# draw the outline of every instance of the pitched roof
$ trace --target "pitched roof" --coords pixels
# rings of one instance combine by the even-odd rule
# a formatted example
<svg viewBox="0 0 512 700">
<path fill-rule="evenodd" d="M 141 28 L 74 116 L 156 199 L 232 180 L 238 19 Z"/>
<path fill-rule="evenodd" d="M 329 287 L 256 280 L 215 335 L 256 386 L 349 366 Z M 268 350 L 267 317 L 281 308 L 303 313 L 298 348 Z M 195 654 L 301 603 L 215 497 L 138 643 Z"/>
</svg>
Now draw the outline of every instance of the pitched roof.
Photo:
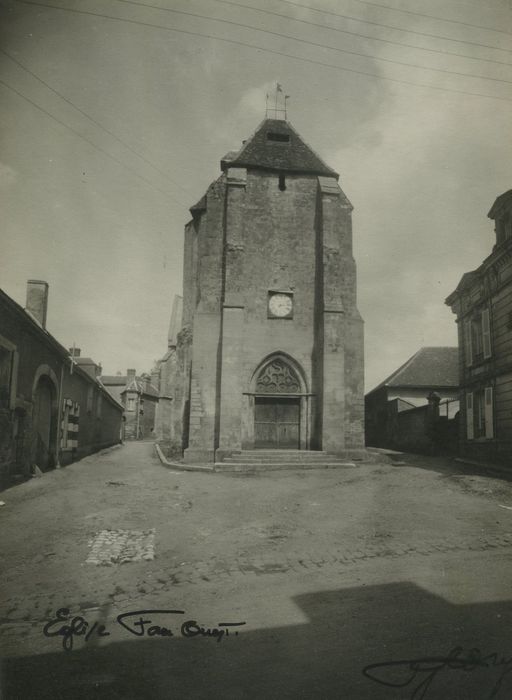
<svg viewBox="0 0 512 700">
<path fill-rule="evenodd" d="M 448 387 L 456 388 L 459 384 L 458 347 L 423 347 L 405 363 L 374 389 L 370 393 L 383 387 L 434 388 Z"/>
<path fill-rule="evenodd" d="M 230 152 L 221 162 L 221 169 L 226 170 L 229 166 L 242 167 L 249 167 L 328 176 L 338 178 L 338 173 L 325 164 L 321 158 L 307 145 L 287 120 L 265 119 L 237 153 Z"/>
<path fill-rule="evenodd" d="M 127 375 L 118 375 L 114 376 L 110 375 L 106 375 L 99 378 L 102 384 L 108 389 L 109 386 L 123 387 L 121 394 L 127 391 L 134 391 L 148 396 L 159 397 L 159 392 L 158 390 L 151 382 L 148 387 L 144 378 L 138 377 L 132 379 L 128 384 L 128 379 Z"/>
</svg>

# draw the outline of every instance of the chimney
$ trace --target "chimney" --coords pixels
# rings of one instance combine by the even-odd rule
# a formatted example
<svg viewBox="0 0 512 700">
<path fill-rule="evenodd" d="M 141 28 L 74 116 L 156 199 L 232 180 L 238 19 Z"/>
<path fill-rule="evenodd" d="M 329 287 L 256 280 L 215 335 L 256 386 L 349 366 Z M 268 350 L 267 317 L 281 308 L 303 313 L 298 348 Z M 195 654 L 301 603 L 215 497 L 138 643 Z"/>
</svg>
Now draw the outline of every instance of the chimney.
<svg viewBox="0 0 512 700">
<path fill-rule="evenodd" d="M 44 329 L 46 328 L 48 297 L 48 283 L 40 280 L 28 280 L 27 284 L 26 309 Z"/>
<path fill-rule="evenodd" d="M 79 357 L 80 357 L 81 351 L 81 349 L 79 348 L 73 347 L 75 348 L 69 348 L 69 354 L 75 359 Z"/>
<path fill-rule="evenodd" d="M 127 383 L 128 383 L 134 380 L 136 376 L 136 370 L 134 369 L 127 369 Z"/>
</svg>

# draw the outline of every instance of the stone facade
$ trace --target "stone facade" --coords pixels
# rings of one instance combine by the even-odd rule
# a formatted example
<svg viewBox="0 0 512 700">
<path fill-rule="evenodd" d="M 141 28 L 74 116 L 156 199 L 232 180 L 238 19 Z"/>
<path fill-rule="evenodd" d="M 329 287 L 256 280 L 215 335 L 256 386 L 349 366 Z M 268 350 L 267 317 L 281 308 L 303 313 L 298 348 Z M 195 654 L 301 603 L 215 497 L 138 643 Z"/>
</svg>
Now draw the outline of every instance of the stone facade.
<svg viewBox="0 0 512 700">
<path fill-rule="evenodd" d="M 476 270 L 464 274 L 455 291 L 445 300 L 457 317 L 459 349 L 459 365 L 461 392 L 461 413 L 460 442 L 462 454 L 470 457 L 500 461 L 509 466 L 512 458 L 512 189 L 497 198 L 488 215 L 495 223 L 496 243 L 491 254 Z"/>
<path fill-rule="evenodd" d="M 185 228 L 184 279 L 182 330 L 178 335 L 172 384 L 168 389 L 173 398 L 173 439 L 183 442 L 186 462 L 213 462 L 236 450 L 263 447 L 326 451 L 341 454 L 363 450 L 363 323 L 356 306 L 356 268 L 352 253 L 351 205 L 338 183 L 338 176 L 310 149 L 287 121 L 266 119 L 237 153 L 229 153 L 221 162 L 222 173 L 191 211 L 192 219 Z"/>
</svg>

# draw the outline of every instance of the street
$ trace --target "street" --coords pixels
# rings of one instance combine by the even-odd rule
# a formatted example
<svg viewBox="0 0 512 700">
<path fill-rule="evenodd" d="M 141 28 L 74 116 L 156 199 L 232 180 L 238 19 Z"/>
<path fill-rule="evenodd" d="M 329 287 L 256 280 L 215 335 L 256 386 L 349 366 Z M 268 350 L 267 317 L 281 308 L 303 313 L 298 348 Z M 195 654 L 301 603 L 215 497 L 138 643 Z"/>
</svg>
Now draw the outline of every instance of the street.
<svg viewBox="0 0 512 700">
<path fill-rule="evenodd" d="M 1 632 L 2 695 L 6 700 L 41 698 L 296 698 L 469 700 L 512 697 L 512 484 L 503 478 L 487 476 L 473 467 L 442 458 L 396 455 L 395 461 L 335 469 L 286 471 L 251 474 L 178 472 L 161 465 L 150 442 L 130 442 L 4 491 L 0 511 L 3 551 Z"/>
</svg>

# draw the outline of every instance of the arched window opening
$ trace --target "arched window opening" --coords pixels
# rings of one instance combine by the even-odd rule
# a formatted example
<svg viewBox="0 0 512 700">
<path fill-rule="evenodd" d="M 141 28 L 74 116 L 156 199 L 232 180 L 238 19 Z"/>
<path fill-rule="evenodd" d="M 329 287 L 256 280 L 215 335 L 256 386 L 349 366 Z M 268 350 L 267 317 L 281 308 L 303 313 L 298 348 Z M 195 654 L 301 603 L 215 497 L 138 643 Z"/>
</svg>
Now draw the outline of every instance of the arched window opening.
<svg viewBox="0 0 512 700">
<path fill-rule="evenodd" d="M 294 370 L 282 358 L 275 358 L 266 364 L 261 370 L 256 381 L 256 393 L 267 394 L 276 394 L 281 393 L 286 394 L 301 393 L 301 388 L 300 381 Z"/>
</svg>

